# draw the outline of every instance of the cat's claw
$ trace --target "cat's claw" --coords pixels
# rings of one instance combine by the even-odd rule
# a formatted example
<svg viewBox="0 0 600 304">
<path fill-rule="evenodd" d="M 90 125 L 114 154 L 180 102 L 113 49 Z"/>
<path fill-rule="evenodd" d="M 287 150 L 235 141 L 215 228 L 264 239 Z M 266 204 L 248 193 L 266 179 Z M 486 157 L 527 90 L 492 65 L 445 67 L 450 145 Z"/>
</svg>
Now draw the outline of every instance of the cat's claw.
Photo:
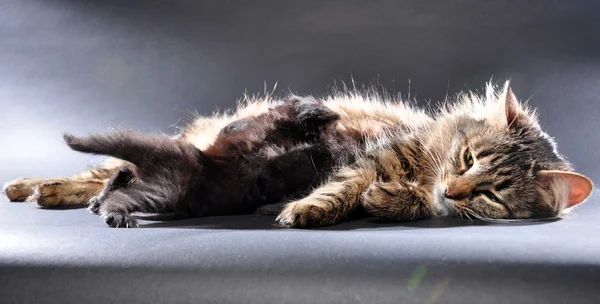
<svg viewBox="0 0 600 304">
<path fill-rule="evenodd" d="M 138 227 L 138 225 L 137 220 L 130 215 L 129 214 L 114 212 L 110 212 L 104 216 L 104 219 L 105 223 L 114 228 L 134 228 Z"/>
<path fill-rule="evenodd" d="M 88 209 L 91 213 L 96 215 L 100 214 L 99 209 L 100 211 L 100 207 L 102 204 L 102 202 L 99 196 L 95 196 L 90 199 L 88 203 L 89 204 Z"/>
<path fill-rule="evenodd" d="M 292 228 L 294 226 L 295 220 L 292 216 L 286 214 L 280 213 L 275 220 L 280 226 L 288 228 Z"/>
</svg>

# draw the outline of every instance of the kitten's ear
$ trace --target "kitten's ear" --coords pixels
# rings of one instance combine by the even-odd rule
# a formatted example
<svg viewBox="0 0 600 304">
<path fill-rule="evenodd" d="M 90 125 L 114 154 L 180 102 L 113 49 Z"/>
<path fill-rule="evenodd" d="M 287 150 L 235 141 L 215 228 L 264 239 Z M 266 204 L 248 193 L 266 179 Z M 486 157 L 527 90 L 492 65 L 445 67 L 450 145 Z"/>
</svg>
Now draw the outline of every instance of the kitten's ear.
<svg viewBox="0 0 600 304">
<path fill-rule="evenodd" d="M 548 170 L 544 171 L 540 171 L 539 175 L 543 181 L 550 183 L 554 179 L 559 179 L 568 183 L 569 188 L 568 189 L 568 202 L 567 207 L 572 207 L 581 203 L 588 198 L 591 194 L 593 190 L 593 182 L 587 177 L 581 174 L 573 172 L 554 170 Z"/>
<path fill-rule="evenodd" d="M 504 104 L 504 112 L 505 122 L 509 129 L 511 129 L 520 126 L 524 121 L 526 119 L 524 111 L 522 110 L 517 98 L 512 91 L 510 87 L 510 81 L 506 81 L 502 92 L 501 99 Z"/>
</svg>

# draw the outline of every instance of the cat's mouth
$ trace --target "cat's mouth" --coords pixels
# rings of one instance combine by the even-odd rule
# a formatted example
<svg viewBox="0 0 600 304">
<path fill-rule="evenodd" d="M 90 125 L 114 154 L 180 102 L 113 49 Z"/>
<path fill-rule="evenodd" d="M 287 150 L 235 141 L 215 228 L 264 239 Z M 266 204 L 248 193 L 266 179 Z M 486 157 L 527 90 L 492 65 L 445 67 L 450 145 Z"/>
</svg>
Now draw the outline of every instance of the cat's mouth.
<svg viewBox="0 0 600 304">
<path fill-rule="evenodd" d="M 434 199 L 434 203 L 438 216 L 444 216 L 453 215 L 457 213 L 456 210 L 456 201 L 445 196 L 445 187 L 441 186 L 437 186 L 439 187 L 435 187 L 433 195 Z"/>
</svg>

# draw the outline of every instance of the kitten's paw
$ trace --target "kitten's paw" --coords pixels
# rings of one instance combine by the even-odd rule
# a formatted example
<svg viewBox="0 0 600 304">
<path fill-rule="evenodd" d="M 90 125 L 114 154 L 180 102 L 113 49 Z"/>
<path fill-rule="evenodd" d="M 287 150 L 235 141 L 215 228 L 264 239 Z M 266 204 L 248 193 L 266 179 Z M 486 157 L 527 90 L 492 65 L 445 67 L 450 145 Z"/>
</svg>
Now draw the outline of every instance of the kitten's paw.
<svg viewBox="0 0 600 304">
<path fill-rule="evenodd" d="M 304 199 L 299 201 L 288 203 L 281 212 L 276 219 L 279 224 L 285 227 L 296 228 L 312 228 L 326 226 L 335 224 L 335 209 L 333 209 L 333 204 L 330 204 L 324 201 L 307 199 Z"/>
<path fill-rule="evenodd" d="M 111 227 L 116 228 L 134 228 L 138 227 L 137 220 L 129 214 L 116 212 L 110 212 L 103 216 L 105 223 Z"/>
<path fill-rule="evenodd" d="M 298 97 L 294 97 L 288 100 L 293 103 L 296 114 L 296 118 L 300 121 L 304 122 L 313 121 L 317 121 L 326 122 L 335 120 L 339 119 L 339 115 L 323 105 L 323 103 L 313 98 L 307 97 L 302 98 Z"/>
<path fill-rule="evenodd" d="M 22 202 L 26 201 L 26 199 L 32 195 L 37 184 L 37 180 L 35 179 L 24 178 L 20 178 L 4 184 L 3 188 L 3 192 L 11 202 Z"/>
<path fill-rule="evenodd" d="M 100 213 L 100 208 L 102 204 L 102 201 L 101 196 L 93 196 L 88 202 L 88 210 L 93 214 L 99 215 Z"/>
</svg>

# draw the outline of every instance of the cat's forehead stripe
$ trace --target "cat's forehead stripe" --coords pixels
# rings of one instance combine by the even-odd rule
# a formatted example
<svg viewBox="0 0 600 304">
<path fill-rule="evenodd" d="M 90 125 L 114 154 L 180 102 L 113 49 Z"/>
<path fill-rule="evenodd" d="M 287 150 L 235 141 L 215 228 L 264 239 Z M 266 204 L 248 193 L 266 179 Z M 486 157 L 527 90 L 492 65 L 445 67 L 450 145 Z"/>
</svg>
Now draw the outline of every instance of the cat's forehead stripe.
<svg viewBox="0 0 600 304">
<path fill-rule="evenodd" d="M 484 149 L 486 150 L 477 151 L 475 155 L 475 158 L 478 159 L 482 159 L 488 156 L 490 156 L 496 153 L 496 152 L 491 149 Z"/>
<path fill-rule="evenodd" d="M 504 154 L 498 153 L 498 154 L 492 157 L 488 160 L 488 162 L 492 167 L 496 167 L 500 164 L 504 162 L 505 162 L 508 157 L 506 154 Z"/>
<path fill-rule="evenodd" d="M 512 185 L 513 182 L 512 179 L 508 178 L 500 182 L 495 185 L 495 190 L 497 191 L 501 191 L 508 188 Z"/>
</svg>

